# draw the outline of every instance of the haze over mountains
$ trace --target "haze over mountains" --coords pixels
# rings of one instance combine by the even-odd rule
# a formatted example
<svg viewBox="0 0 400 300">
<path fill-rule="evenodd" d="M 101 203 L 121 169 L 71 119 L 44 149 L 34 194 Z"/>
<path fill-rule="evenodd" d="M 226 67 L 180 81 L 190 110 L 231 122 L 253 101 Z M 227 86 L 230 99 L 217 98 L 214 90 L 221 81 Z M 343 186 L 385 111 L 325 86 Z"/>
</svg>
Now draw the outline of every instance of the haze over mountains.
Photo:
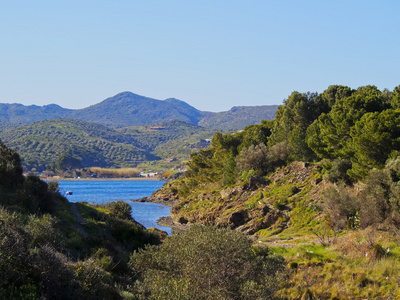
<svg viewBox="0 0 400 300">
<path fill-rule="evenodd" d="M 247 106 L 233 107 L 230 111 L 216 113 L 201 111 L 195 108 L 183 101 L 177 99 L 171 98 L 164 100 L 158 100 L 142 96 L 129 92 L 122 92 L 99 103 L 86 108 L 77 110 L 67 109 L 55 104 L 40 106 L 33 105 L 29 106 L 25 106 L 21 104 L 8 104 L 0 103 L 0 121 L 5 121 L 9 123 L 0 122 L 1 127 L 17 126 L 50 119 L 61 118 L 76 119 L 99 124 L 114 128 L 146 125 L 174 119 L 217 130 L 238 130 L 243 129 L 247 125 L 260 123 L 261 119 L 274 119 L 278 105 L 254 106 Z"/>
</svg>

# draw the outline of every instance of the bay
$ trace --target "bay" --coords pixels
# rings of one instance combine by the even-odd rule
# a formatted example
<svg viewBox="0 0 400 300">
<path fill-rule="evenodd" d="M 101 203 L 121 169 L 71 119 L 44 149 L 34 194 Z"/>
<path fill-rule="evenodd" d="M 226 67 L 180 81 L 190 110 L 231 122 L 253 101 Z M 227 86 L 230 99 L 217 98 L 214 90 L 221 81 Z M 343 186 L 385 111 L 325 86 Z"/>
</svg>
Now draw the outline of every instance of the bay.
<svg viewBox="0 0 400 300">
<path fill-rule="evenodd" d="M 132 217 L 146 228 L 154 227 L 166 231 L 169 235 L 173 234 L 171 228 L 158 225 L 156 221 L 161 217 L 170 216 L 170 207 L 155 203 L 133 202 L 129 200 L 144 198 L 143 197 L 149 196 L 163 185 L 164 181 L 144 180 L 72 180 L 58 181 L 61 194 L 65 196 L 70 202 L 86 202 L 92 204 L 104 204 L 111 201 L 123 200 L 129 204 L 132 208 Z M 73 192 L 71 195 L 66 195 L 67 191 Z"/>
</svg>

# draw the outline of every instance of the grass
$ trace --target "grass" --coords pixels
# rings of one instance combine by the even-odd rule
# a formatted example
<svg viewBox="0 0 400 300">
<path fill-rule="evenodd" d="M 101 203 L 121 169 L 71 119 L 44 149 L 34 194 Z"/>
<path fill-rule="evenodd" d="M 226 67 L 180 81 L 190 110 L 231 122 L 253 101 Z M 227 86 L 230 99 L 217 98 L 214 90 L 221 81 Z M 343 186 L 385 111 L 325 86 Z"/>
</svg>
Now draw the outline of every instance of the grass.
<svg viewBox="0 0 400 300">
<path fill-rule="evenodd" d="M 400 275 L 398 271 L 400 267 L 400 247 L 396 238 L 391 236 L 390 232 L 373 232 L 375 244 L 380 244 L 384 250 L 390 248 L 390 252 L 379 258 L 373 255 L 367 256 L 363 252 L 366 248 L 372 254 L 374 246 L 370 246 L 369 230 L 364 230 L 359 233 L 365 237 L 361 240 L 355 232 L 350 231 L 343 235 L 330 245 L 324 246 L 320 244 L 292 245 L 288 247 L 271 247 L 271 252 L 284 256 L 288 263 L 288 267 L 291 271 L 290 279 L 280 291 L 278 296 L 287 299 L 299 299 L 307 293 L 317 299 L 390 299 L 398 299 L 400 295 Z M 307 242 L 306 238 L 301 238 L 296 240 Z M 293 243 L 296 239 L 288 241 Z M 294 265 L 298 268 L 290 267 Z M 365 249 L 361 251 L 357 249 Z"/>
</svg>

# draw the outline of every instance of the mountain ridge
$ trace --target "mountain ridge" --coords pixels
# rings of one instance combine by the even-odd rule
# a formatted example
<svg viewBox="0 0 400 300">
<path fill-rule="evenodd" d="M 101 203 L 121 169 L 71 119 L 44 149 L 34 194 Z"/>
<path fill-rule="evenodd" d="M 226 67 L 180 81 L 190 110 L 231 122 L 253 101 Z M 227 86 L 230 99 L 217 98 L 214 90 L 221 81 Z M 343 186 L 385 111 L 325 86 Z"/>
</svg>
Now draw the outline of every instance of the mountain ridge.
<svg viewBox="0 0 400 300">
<path fill-rule="evenodd" d="M 56 104 L 51 104 L 42 106 L 32 105 L 27 106 L 16 103 L 0 103 L 0 121 L 5 121 L 18 126 L 51 119 L 62 118 L 74 119 L 96 123 L 114 128 L 148 125 L 167 120 L 178 120 L 217 130 L 238 130 L 243 129 L 247 125 L 259 123 L 263 119 L 274 119 L 278 105 L 250 106 L 244 106 L 232 107 L 230 111 L 218 112 L 200 111 L 184 101 L 174 98 L 168 98 L 164 100 L 159 100 L 139 95 L 131 92 L 125 91 L 108 98 L 96 104 L 80 109 L 70 109 L 64 108 Z"/>
</svg>

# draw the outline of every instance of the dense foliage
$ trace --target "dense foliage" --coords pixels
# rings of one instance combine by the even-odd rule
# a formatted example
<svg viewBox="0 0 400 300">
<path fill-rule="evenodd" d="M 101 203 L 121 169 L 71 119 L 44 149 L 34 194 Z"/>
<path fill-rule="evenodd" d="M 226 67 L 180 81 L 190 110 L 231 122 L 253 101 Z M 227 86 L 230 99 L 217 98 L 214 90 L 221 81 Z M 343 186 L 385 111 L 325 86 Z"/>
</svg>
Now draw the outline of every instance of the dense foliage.
<svg viewBox="0 0 400 300">
<path fill-rule="evenodd" d="M 268 245 L 274 253 L 284 254 L 292 271 L 289 279 L 278 293 L 278 297 L 285 299 L 394 299 L 400 297 L 399 273 L 400 240 L 399 139 L 399 95 L 400 87 L 396 87 L 393 91 L 379 90 L 373 85 L 353 89 L 343 86 L 331 86 L 321 94 L 293 92 L 278 109 L 276 119 L 247 127 L 243 131 L 230 134 L 215 133 L 210 147 L 193 154 L 188 164 L 189 170 L 185 176 L 166 184 L 159 196 L 164 200 L 169 195 L 176 203 L 171 210 L 174 220 L 183 224 L 203 223 L 226 227 L 252 235 L 262 244 Z"/>
<path fill-rule="evenodd" d="M 330 87 L 322 93 L 305 93 L 293 92 L 277 110 L 276 117 L 273 121 L 264 121 L 259 125 L 253 125 L 246 127 L 243 131 L 232 134 L 215 134 L 210 148 L 193 154 L 189 163 L 190 171 L 187 175 L 201 182 L 212 182 L 219 181 L 223 185 L 229 185 L 241 178 L 243 174 L 250 171 L 256 175 L 264 175 L 278 167 L 295 160 L 304 161 L 317 161 L 323 159 L 329 160 L 331 164 L 325 164 L 328 169 L 334 171 L 340 161 L 345 170 L 340 178 L 330 177 L 334 180 L 356 181 L 364 178 L 371 168 L 382 168 L 388 158 L 396 156 L 399 149 L 400 133 L 399 125 L 400 113 L 398 109 L 399 86 L 392 92 L 379 90 L 374 86 L 366 86 L 353 90 L 348 87 L 335 85 Z"/>
</svg>

